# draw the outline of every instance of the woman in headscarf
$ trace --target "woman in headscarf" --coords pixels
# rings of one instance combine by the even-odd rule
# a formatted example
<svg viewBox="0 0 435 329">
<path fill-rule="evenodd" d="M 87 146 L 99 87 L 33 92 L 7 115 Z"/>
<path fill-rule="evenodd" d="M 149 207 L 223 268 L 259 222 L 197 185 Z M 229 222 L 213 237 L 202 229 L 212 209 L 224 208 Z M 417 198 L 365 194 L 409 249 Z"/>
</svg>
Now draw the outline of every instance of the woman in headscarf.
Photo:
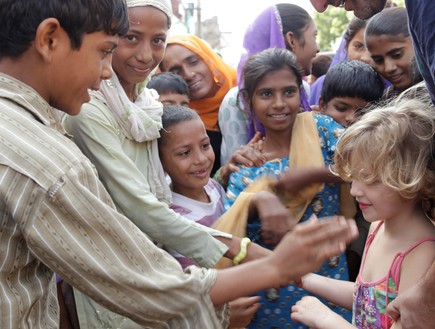
<svg viewBox="0 0 435 329">
<path fill-rule="evenodd" d="M 212 176 L 220 166 L 220 150 L 222 138 L 218 123 L 218 111 L 223 99 L 229 90 L 236 85 L 236 69 L 225 63 L 221 56 L 216 53 L 205 41 L 193 35 L 176 35 L 169 38 L 165 55 L 160 65 L 160 69 L 165 72 L 169 71 L 182 76 L 189 86 L 190 96 L 190 102 L 189 107 L 197 111 L 205 125 L 214 151 L 216 156 L 215 163 L 212 172 Z"/>
</svg>

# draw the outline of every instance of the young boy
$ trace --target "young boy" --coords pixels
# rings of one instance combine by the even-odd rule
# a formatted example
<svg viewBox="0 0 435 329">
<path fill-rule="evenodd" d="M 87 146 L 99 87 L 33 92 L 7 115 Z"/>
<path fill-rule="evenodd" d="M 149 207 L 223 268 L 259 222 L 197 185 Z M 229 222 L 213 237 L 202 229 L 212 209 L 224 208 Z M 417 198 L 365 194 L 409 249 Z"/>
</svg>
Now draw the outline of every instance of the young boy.
<svg viewBox="0 0 435 329">
<path fill-rule="evenodd" d="M 381 76 L 370 65 L 360 61 L 353 60 L 340 63 L 331 68 L 326 75 L 319 100 L 319 111 L 323 114 L 330 116 L 337 122 L 346 127 L 353 123 L 360 114 L 362 109 L 369 103 L 379 101 L 383 95 L 384 84 Z"/>
<path fill-rule="evenodd" d="M 117 212 L 111 199 L 96 175 L 94 167 L 67 136 L 60 124 L 58 109 L 71 115 L 78 114 L 83 103 L 89 100 L 88 88 L 98 90 L 100 81 L 111 76 L 111 55 L 120 38 L 128 29 L 127 9 L 124 0 L 46 0 L 42 6 L 40 0 L 0 0 L 0 242 L 2 259 L 0 267 L 0 329 L 23 328 L 59 328 L 59 316 L 54 273 L 114 311 L 130 317 L 139 324 L 154 328 L 165 326 L 176 328 L 197 327 L 219 328 L 226 323 L 227 316 L 216 312 L 214 305 L 221 305 L 239 296 L 249 294 L 266 286 L 274 286 L 314 269 L 327 257 L 337 252 L 339 244 L 350 240 L 354 234 L 349 226 L 339 222 L 311 225 L 289 234 L 281 250 L 255 262 L 244 264 L 230 272 L 193 268 L 187 273 L 182 272 L 180 266 L 166 253 L 157 248 L 131 221 Z M 244 275 L 247 271 L 255 273 L 247 280 Z M 326 229 L 330 234 L 318 235 Z M 309 258 L 314 262 L 300 262 Z"/>
<path fill-rule="evenodd" d="M 209 176 L 215 159 L 214 152 L 210 144 L 210 139 L 207 135 L 205 127 L 199 115 L 192 109 L 179 105 L 166 105 L 164 109 L 162 119 L 163 128 L 158 142 L 160 159 L 164 169 L 171 181 L 172 199 L 171 209 L 196 223 L 206 226 L 211 227 L 224 212 L 224 205 L 225 191 L 219 183 Z M 230 303 L 231 310 L 230 327 L 245 327 L 251 320 L 260 306 L 258 296 L 246 298 L 240 298 Z M 272 202 L 275 200 L 270 198 L 270 192 L 262 191 L 250 200 L 252 204 L 259 203 L 273 209 Z M 196 264 L 191 260 L 173 250 L 168 250 L 184 268 Z M 263 211 L 263 218 L 268 215 Z M 275 209 L 279 208 L 278 204 Z"/>
<path fill-rule="evenodd" d="M 381 100 L 384 88 L 384 83 L 380 74 L 370 65 L 361 61 L 353 60 L 340 63 L 330 69 L 326 75 L 319 100 L 319 108 L 320 112 L 331 117 L 337 122 L 346 128 L 354 122 L 358 117 L 362 115 L 362 109 L 372 102 L 376 102 Z M 369 227 L 368 222 L 364 220 L 361 212 L 358 207 L 355 217 L 360 234 L 358 238 L 349 245 L 346 254 L 348 262 L 349 279 L 354 282 L 358 273 Z"/>
<path fill-rule="evenodd" d="M 179 105 L 188 107 L 190 99 L 189 98 L 189 89 L 187 84 L 185 80 L 179 75 L 175 74 L 171 72 L 164 72 L 155 75 L 151 78 L 147 85 L 148 88 L 153 89 L 157 91 L 159 95 L 159 101 L 164 105 Z"/>
</svg>

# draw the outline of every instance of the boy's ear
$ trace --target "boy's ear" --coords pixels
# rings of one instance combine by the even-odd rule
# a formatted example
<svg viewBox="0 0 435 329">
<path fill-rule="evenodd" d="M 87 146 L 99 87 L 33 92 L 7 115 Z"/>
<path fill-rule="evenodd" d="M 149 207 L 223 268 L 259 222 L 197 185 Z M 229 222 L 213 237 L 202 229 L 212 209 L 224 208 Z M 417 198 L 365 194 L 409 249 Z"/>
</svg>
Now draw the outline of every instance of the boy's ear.
<svg viewBox="0 0 435 329">
<path fill-rule="evenodd" d="M 325 114 L 327 105 L 327 102 L 324 101 L 322 97 L 320 97 L 319 100 L 319 106 L 318 110 L 321 114 Z"/>
<path fill-rule="evenodd" d="M 47 18 L 40 23 L 37 29 L 35 37 L 35 47 L 37 51 L 44 61 L 51 62 L 53 57 L 53 51 L 57 49 L 62 41 L 65 37 L 66 33 L 62 28 L 58 20 L 54 18 Z M 69 43 L 69 37 L 68 40 Z"/>
<path fill-rule="evenodd" d="M 297 40 L 296 37 L 293 32 L 289 31 L 284 35 L 285 43 L 288 49 L 292 51 L 293 52 L 295 51 L 296 45 Z"/>
</svg>

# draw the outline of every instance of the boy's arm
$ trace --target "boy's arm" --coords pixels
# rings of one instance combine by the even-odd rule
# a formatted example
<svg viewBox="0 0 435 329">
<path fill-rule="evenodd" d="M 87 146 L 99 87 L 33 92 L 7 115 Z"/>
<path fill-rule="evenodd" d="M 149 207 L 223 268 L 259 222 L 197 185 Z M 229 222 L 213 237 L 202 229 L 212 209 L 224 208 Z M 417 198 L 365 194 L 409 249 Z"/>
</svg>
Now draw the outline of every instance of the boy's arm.
<svg viewBox="0 0 435 329">
<path fill-rule="evenodd" d="M 308 291 L 317 296 L 324 298 L 333 303 L 346 309 L 351 310 L 353 303 L 353 297 L 354 287 L 355 283 L 347 281 L 333 279 L 315 274 L 310 273 L 303 277 L 301 281 L 302 283 L 302 288 Z"/>
<path fill-rule="evenodd" d="M 233 300 L 241 295 L 245 296 L 270 287 L 281 287 L 297 280 L 303 275 L 319 268 L 326 259 L 344 251 L 345 247 L 344 241 L 348 242 L 357 236 L 357 230 L 354 221 L 345 219 L 337 216 L 332 220 L 318 220 L 315 216 L 303 223 L 297 225 L 291 232 L 287 233 L 275 249 L 269 256 L 220 271 L 215 284 L 210 292 L 213 303 L 217 305 Z"/>
<path fill-rule="evenodd" d="M 281 177 L 276 184 L 275 188 L 280 191 L 296 192 L 312 183 L 339 183 L 343 182 L 340 178 L 332 173 L 330 167 L 323 167 L 321 168 L 299 168 L 290 170 L 281 176 Z"/>
<path fill-rule="evenodd" d="M 145 168 L 137 168 L 141 165 L 148 166 L 147 160 L 143 159 L 137 164 L 127 155 L 116 130 L 116 121 L 106 113 L 102 104 L 93 100 L 93 103 L 85 104 L 81 113 L 77 116 L 66 117 L 65 124 L 67 129 L 74 137 L 74 141 L 95 166 L 99 176 L 119 210 L 154 241 L 165 245 L 192 259 L 203 267 L 213 267 L 233 245 L 231 239 L 226 235 L 197 224 L 172 211 L 167 204 L 159 200 L 150 189 L 148 181 L 149 177 L 144 176 Z M 221 235 L 221 243 L 211 235 Z M 231 252 L 237 254 L 238 250 L 236 249 Z M 142 153 L 135 150 L 136 153 Z"/>
<path fill-rule="evenodd" d="M 88 164 L 86 172 L 93 174 L 85 176 L 80 164 L 64 174 L 58 187 L 49 193 L 26 178 L 16 177 L 21 183 L 34 184 L 34 191 L 27 203 L 32 205 L 28 212 L 17 213 L 14 217 L 32 255 L 69 283 L 87 294 L 96 301 L 117 313 L 124 315 L 145 326 L 155 328 L 161 326 L 161 320 L 184 321 L 184 317 L 194 313 L 203 315 L 215 324 L 218 320 L 215 315 L 209 311 L 214 307 L 207 293 L 215 280 L 215 271 L 193 268 L 190 274 L 185 274 L 178 263 L 168 254 L 159 248 L 130 221 L 115 210 L 108 195 L 94 174 L 94 169 Z M 10 200 L 9 209 L 14 209 L 14 200 Z M 53 275 L 46 269 L 48 277 Z M 14 185 L 10 185 L 12 195 Z M 90 189 L 90 184 L 96 188 Z"/>
</svg>

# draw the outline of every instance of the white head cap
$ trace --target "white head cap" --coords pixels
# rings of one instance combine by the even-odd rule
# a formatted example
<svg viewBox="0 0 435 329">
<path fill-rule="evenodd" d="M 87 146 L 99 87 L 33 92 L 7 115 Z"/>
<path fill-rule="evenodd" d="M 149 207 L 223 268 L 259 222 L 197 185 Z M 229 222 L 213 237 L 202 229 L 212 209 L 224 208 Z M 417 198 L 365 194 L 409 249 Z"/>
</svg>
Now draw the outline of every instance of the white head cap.
<svg viewBox="0 0 435 329">
<path fill-rule="evenodd" d="M 170 0 L 128 0 L 126 1 L 128 9 L 129 8 L 138 7 L 151 6 L 156 8 L 160 10 L 166 14 L 168 18 L 168 25 L 170 28 L 171 24 L 171 19 L 173 14 L 172 9 L 172 5 Z"/>
</svg>

